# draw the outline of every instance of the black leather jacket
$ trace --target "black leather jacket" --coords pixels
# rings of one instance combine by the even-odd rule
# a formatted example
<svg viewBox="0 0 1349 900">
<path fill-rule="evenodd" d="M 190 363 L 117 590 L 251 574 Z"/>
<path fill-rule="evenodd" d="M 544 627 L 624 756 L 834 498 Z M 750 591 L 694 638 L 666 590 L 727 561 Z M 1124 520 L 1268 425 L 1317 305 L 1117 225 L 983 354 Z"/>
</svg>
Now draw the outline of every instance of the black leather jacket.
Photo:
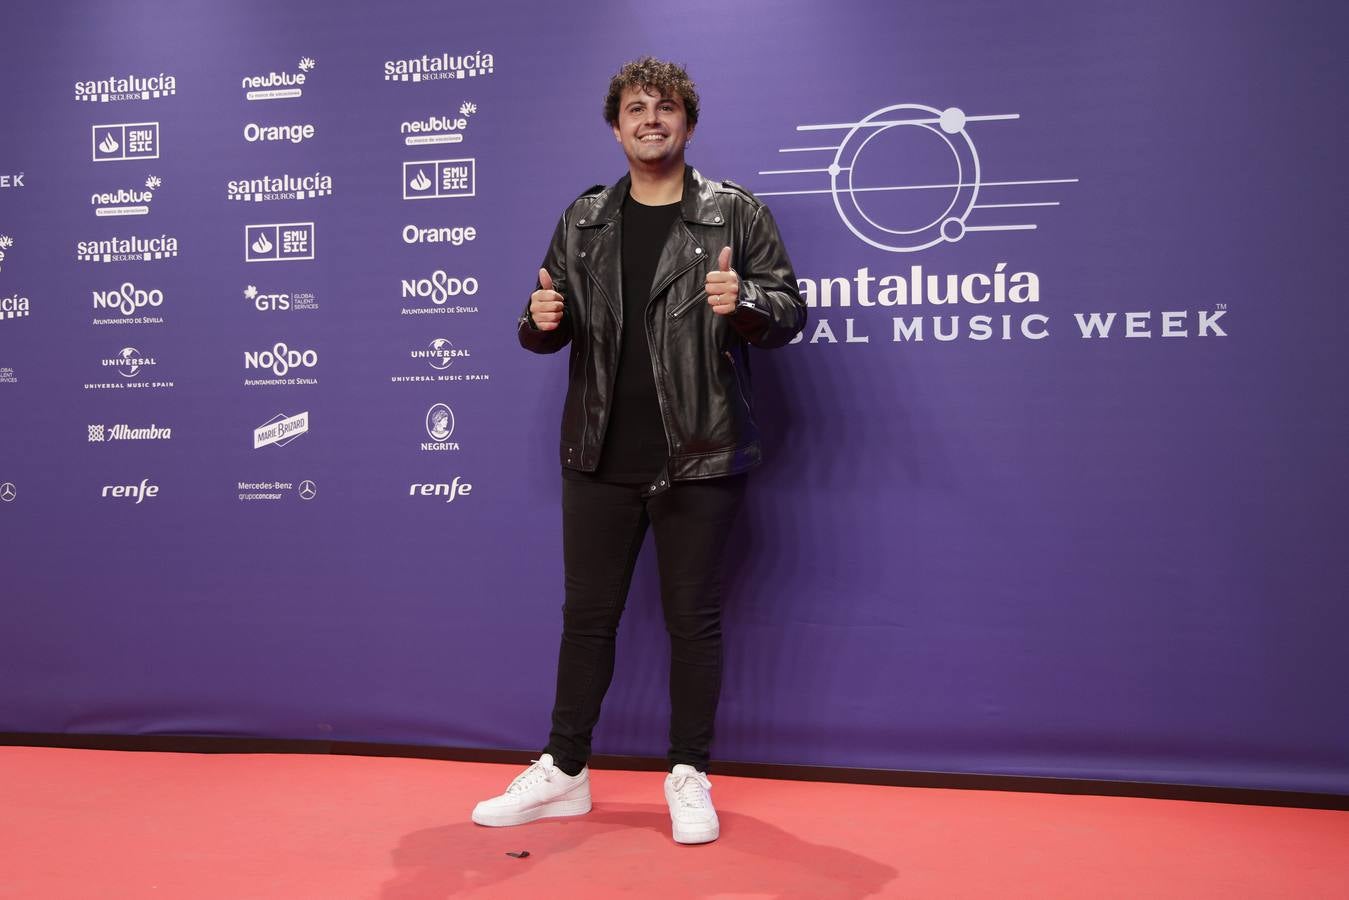
<svg viewBox="0 0 1349 900">
<path fill-rule="evenodd" d="M 661 253 L 645 318 L 656 386 L 670 455 L 667 467 L 646 490 L 657 494 L 672 481 L 712 478 L 746 471 L 761 462 L 760 434 L 752 413 L 748 347 L 771 348 L 787 344 L 806 324 L 806 307 L 798 292 L 796 278 L 769 210 L 746 190 L 729 182 L 708 181 L 687 167 L 680 214 Z M 612 187 L 592 187 L 569 206 L 556 227 L 544 264 L 565 304 L 559 328 L 543 332 L 534 327 L 527 305 L 517 327 L 521 346 L 538 353 L 553 353 L 570 343 L 569 387 L 562 417 L 560 454 L 563 467 L 590 472 L 598 465 L 611 406 L 622 335 L 621 211 L 631 180 L 626 175 Z M 729 316 L 716 315 L 706 301 L 705 278 L 724 246 L 732 247 L 731 267 L 740 277 L 739 305 Z"/>
</svg>

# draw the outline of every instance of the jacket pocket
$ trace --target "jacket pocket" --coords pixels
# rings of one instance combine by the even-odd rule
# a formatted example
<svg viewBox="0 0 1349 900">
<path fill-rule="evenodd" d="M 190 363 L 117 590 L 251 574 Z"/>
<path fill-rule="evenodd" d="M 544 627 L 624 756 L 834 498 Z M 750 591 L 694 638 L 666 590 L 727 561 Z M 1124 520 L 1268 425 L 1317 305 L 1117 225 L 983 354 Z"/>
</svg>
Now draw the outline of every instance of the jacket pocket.
<svg viewBox="0 0 1349 900">
<path fill-rule="evenodd" d="M 691 297 L 671 306 L 669 313 L 670 319 L 676 319 L 681 317 L 688 311 L 694 307 L 696 303 L 700 301 L 705 302 L 707 297 L 706 288 L 700 290 Z"/>
</svg>

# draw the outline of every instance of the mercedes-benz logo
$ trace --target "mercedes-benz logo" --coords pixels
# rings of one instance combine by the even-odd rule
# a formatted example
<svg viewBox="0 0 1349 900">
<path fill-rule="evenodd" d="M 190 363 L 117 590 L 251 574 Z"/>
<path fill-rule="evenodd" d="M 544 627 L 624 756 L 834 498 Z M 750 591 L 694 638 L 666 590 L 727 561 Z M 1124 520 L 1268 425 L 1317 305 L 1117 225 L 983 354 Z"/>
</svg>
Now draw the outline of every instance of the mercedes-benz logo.
<svg viewBox="0 0 1349 900">
<path fill-rule="evenodd" d="M 15 499 L 17 491 L 15 485 L 9 482 L 0 484 L 0 501 L 11 502 Z"/>
<path fill-rule="evenodd" d="M 304 480 L 299 485 L 298 492 L 301 499 L 307 501 L 313 499 L 316 495 L 316 484 L 311 480 Z"/>
</svg>

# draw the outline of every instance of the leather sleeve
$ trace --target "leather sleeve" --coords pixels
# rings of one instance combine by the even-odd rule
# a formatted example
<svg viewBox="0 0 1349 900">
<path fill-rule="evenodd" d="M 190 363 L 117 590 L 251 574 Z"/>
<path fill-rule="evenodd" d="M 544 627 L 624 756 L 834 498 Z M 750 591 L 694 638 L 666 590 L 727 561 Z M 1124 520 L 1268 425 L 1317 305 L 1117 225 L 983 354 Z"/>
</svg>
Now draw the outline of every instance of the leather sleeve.
<svg viewBox="0 0 1349 900">
<path fill-rule="evenodd" d="M 526 298 L 525 307 L 517 325 L 518 338 L 522 347 L 536 353 L 553 353 L 565 347 L 572 338 L 572 322 L 566 305 L 568 301 L 567 255 L 567 213 L 564 213 L 555 229 L 542 266 L 552 277 L 555 291 L 562 295 L 564 304 L 563 315 L 558 327 L 550 331 L 538 330 L 530 316 L 530 300 Z M 541 289 L 541 285 L 536 278 L 535 291 Z"/>
<path fill-rule="evenodd" d="M 767 207 L 759 204 L 752 217 L 738 259 L 733 259 L 732 267 L 740 277 L 740 295 L 736 310 L 730 316 L 731 324 L 750 345 L 765 349 L 783 346 L 804 329 L 808 310 L 800 295 L 795 274 L 774 220 Z"/>
</svg>

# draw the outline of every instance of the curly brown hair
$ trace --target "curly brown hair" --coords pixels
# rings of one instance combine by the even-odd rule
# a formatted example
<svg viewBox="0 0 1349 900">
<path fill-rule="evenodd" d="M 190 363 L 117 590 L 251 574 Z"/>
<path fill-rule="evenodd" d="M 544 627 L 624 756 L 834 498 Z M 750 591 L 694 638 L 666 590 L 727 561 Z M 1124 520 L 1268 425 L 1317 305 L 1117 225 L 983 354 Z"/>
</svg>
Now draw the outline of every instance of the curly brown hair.
<svg viewBox="0 0 1349 900">
<path fill-rule="evenodd" d="M 685 68 L 677 64 L 647 56 L 625 64 L 611 80 L 604 105 L 605 120 L 611 127 L 617 123 L 619 102 L 625 89 L 632 87 L 663 97 L 679 97 L 684 105 L 688 125 L 690 129 L 698 123 L 699 99 L 696 89 Z"/>
</svg>

